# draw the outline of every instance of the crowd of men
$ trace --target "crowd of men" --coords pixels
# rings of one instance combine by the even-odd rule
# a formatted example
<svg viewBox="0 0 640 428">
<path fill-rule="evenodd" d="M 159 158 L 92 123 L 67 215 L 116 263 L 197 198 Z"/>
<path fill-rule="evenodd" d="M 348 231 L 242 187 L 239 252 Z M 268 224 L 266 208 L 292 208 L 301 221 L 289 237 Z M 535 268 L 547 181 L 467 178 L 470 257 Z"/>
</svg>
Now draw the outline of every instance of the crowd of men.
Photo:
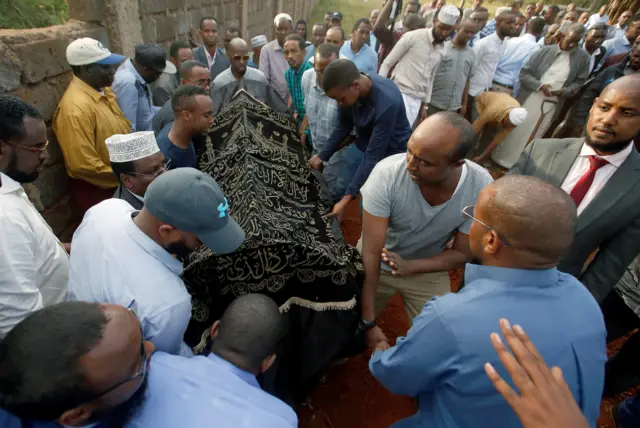
<svg viewBox="0 0 640 428">
<path fill-rule="evenodd" d="M 292 406 L 262 390 L 259 382 L 278 356 L 278 346 L 287 334 L 287 319 L 269 297 L 253 293 L 235 300 L 211 329 L 208 349 L 197 355 L 182 340 L 192 313 L 191 298 L 183 282 L 181 258 L 203 245 L 218 254 L 234 253 L 246 238 L 215 178 L 198 170 L 196 147 L 215 122 L 214 94 L 231 84 L 248 80 L 269 87 L 286 105 L 311 169 L 322 171 L 333 208 L 327 215 L 340 221 L 347 205 L 360 202 L 363 232 L 358 244 L 366 274 L 358 307 L 362 315 L 357 331 L 372 351 L 369 372 L 391 392 L 417 398 L 419 411 L 398 426 L 473 427 L 486 420 L 493 426 L 595 426 L 602 399 L 640 385 L 640 333 L 633 334 L 613 357 L 607 359 L 606 344 L 640 328 L 640 15 L 625 11 L 612 23 L 604 6 L 597 14 L 535 3 L 499 8 L 492 20 L 480 0 L 465 9 L 439 0 L 424 5 L 412 0 L 399 9 L 397 1 L 389 0 L 345 30 L 340 12 L 330 12 L 308 32 L 307 23 L 280 12 L 273 20 L 273 40 L 258 34 L 246 41 L 237 27 L 220 28 L 214 16 L 200 19 L 200 46 L 177 40 L 167 52 L 156 44 L 139 44 L 132 59 L 113 53 L 96 40 L 83 38 L 71 41 L 65 54 L 74 76 L 58 105 L 52 123 L 70 179 L 73 198 L 83 218 L 70 243 L 61 243 L 27 197 L 22 185 L 35 181 L 45 165 L 49 140 L 40 112 L 15 96 L 0 95 L 0 293 L 0 421 L 3 427 L 77 426 L 142 427 L 215 426 L 297 427 L 298 421 Z M 391 340 L 375 320 L 391 297 L 399 293 L 411 327 L 406 336 Z M 612 409 L 618 427 L 640 425 L 640 397 L 634 396 Z M 464 267 L 463 287 L 452 294 L 448 272 Z M 512 375 L 519 397 L 503 379 Z"/>
</svg>

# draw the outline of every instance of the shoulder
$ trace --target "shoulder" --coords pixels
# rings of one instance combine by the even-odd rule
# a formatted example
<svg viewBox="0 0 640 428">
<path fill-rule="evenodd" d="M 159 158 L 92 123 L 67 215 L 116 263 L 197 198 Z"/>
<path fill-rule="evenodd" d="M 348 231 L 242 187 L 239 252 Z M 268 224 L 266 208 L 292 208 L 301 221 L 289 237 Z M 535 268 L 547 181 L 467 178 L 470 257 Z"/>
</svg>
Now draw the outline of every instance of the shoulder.
<svg viewBox="0 0 640 428">
<path fill-rule="evenodd" d="M 474 162 L 469 160 L 465 160 L 465 164 L 467 168 L 468 177 L 473 179 L 476 183 L 483 187 L 490 183 L 494 181 L 491 175 L 488 170 L 479 165 Z"/>
<path fill-rule="evenodd" d="M 390 79 L 377 75 L 370 75 L 375 87 L 377 85 L 377 89 L 387 96 L 392 96 L 396 99 L 392 99 L 390 104 L 388 99 L 382 99 L 381 101 L 385 102 L 387 105 L 392 106 L 395 102 L 397 105 L 398 100 L 403 103 L 402 98 L 400 91 L 394 82 Z"/>
<path fill-rule="evenodd" d="M 546 156 L 558 151 L 563 151 L 576 146 L 581 146 L 584 142 L 584 138 L 567 138 L 565 139 L 538 139 L 531 142 L 532 147 L 531 151 L 533 156 L 538 156 L 542 155 Z"/>
<path fill-rule="evenodd" d="M 406 153 L 400 153 L 388 157 L 384 159 L 377 163 L 372 171 L 371 175 L 383 176 L 388 177 L 398 175 L 398 173 L 404 173 L 406 165 Z"/>
</svg>

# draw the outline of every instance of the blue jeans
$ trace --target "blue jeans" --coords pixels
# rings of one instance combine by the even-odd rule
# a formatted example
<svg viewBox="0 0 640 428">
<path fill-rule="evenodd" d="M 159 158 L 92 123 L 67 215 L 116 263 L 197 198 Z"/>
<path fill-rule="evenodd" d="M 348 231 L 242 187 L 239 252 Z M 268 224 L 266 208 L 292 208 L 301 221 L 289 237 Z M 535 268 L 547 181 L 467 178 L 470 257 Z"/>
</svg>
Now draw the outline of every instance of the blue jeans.
<svg viewBox="0 0 640 428">
<path fill-rule="evenodd" d="M 332 173 L 335 174 L 333 181 L 333 185 L 330 185 L 331 194 L 335 201 L 339 201 L 344 196 L 345 192 L 362 161 L 364 157 L 364 153 L 354 144 L 352 144 L 341 150 L 333 156 L 330 162 L 337 156 L 340 156 L 340 161 L 338 167 L 333 169 Z M 328 177 L 326 181 L 330 181 Z"/>
<path fill-rule="evenodd" d="M 629 428 L 636 427 L 640 425 L 640 393 L 637 393 L 634 397 L 630 397 L 624 400 L 619 406 L 617 412 L 619 426 L 622 428 Z"/>
</svg>

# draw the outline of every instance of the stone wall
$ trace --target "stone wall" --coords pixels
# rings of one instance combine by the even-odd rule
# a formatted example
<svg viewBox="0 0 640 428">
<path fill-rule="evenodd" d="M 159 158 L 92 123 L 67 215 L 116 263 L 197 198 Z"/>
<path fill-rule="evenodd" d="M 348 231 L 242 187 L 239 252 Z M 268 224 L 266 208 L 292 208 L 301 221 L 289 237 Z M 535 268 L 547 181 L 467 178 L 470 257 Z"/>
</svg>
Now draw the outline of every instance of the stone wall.
<svg viewBox="0 0 640 428">
<path fill-rule="evenodd" d="M 43 29 L 21 30 L 0 30 L 0 93 L 8 92 L 34 105 L 41 113 L 47 123 L 50 143 L 47 150 L 49 155 L 44 169 L 35 183 L 24 186 L 34 204 L 49 223 L 56 234 L 67 240 L 77 219 L 73 211 L 73 206 L 69 193 L 69 180 L 65 170 L 63 157 L 50 126 L 58 102 L 71 79 L 71 72 L 65 57 L 66 46 L 73 40 L 82 37 L 89 37 L 99 40 L 108 47 L 109 41 L 107 29 L 97 24 L 75 21 L 71 21 L 66 24 Z"/>
<path fill-rule="evenodd" d="M 65 55 L 67 45 L 76 38 L 89 37 L 99 40 L 114 52 L 133 57 L 135 45 L 144 42 L 159 43 L 168 48 L 171 42 L 179 39 L 187 40 L 190 28 L 197 29 L 201 16 L 212 15 L 217 18 L 222 30 L 228 26 L 240 27 L 247 42 L 253 36 L 264 33 L 270 40 L 273 36 L 272 19 L 279 12 L 289 13 L 294 19 L 307 18 L 318 0 L 68 0 L 70 20 L 67 24 L 40 29 L 16 30 L 0 30 L 0 94 L 7 93 L 20 97 L 38 108 L 47 123 L 49 134 L 48 160 L 45 168 L 36 182 L 24 186 L 35 205 L 57 234 L 64 240 L 68 240 L 79 220 L 73 209 L 73 202 L 69 194 L 69 180 L 65 170 L 63 157 L 50 126 L 56 107 L 72 76 Z"/>
</svg>

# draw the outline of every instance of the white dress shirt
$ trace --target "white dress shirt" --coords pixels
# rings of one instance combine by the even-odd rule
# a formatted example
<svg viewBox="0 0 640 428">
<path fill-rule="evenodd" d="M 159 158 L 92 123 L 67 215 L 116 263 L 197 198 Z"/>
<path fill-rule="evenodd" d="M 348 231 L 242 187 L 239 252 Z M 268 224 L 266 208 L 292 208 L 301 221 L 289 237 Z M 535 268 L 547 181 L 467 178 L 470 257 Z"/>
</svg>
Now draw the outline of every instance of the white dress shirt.
<svg viewBox="0 0 640 428">
<path fill-rule="evenodd" d="M 591 54 L 590 55 L 589 72 L 590 74 L 597 70 L 596 68 L 594 71 L 594 67 L 598 66 L 601 64 L 596 64 L 595 61 L 598 55 L 600 55 L 602 48 L 600 47 Z"/>
<path fill-rule="evenodd" d="M 588 172 L 590 165 L 589 156 L 595 156 L 606 160 L 609 162 L 597 170 L 592 184 L 578 207 L 577 212 L 579 216 L 584 210 L 604 187 L 608 181 L 628 157 L 632 151 L 633 143 L 631 143 L 624 149 L 616 154 L 605 156 L 600 156 L 589 146 L 585 143 L 582 148 L 580 153 L 574 162 L 570 170 L 561 187 L 566 192 L 570 194 L 581 177 Z"/>
<path fill-rule="evenodd" d="M 64 301 L 67 296 L 69 258 L 64 248 L 51 229 L 30 201 L 21 185 L 4 174 L 0 173 L 1 184 L 0 191 L 0 271 L 0 338 L 5 336 L 13 327 L 24 319 L 27 315 L 44 307 Z"/>
<path fill-rule="evenodd" d="M 134 210 L 125 200 L 109 199 L 95 206 L 88 211 L 73 237 L 69 279 L 69 299 L 74 300 L 117 304 L 131 309 L 140 320 L 145 339 L 151 341 L 159 351 L 190 356 L 190 351 L 182 340 L 191 316 L 191 299 L 180 276 L 184 270 L 181 263 L 138 228 L 133 221 Z"/>
<path fill-rule="evenodd" d="M 595 25 L 600 23 L 607 24 L 609 20 L 609 16 L 607 14 L 603 15 L 599 15 L 597 12 L 596 14 L 592 14 L 589 18 L 587 22 L 586 27 L 587 31 L 589 29 Z"/>
<path fill-rule="evenodd" d="M 215 63 L 216 55 L 218 51 L 217 52 L 217 48 L 214 52 L 214 53 L 213 57 L 205 47 L 204 50 L 206 56 L 209 69 L 210 70 Z"/>
<path fill-rule="evenodd" d="M 474 76 L 470 80 L 469 95 L 473 96 L 477 96 L 491 86 L 498 63 L 506 47 L 504 40 L 500 39 L 496 32 L 478 41 L 474 46 L 474 53 L 478 62 L 476 67 Z"/>
</svg>

